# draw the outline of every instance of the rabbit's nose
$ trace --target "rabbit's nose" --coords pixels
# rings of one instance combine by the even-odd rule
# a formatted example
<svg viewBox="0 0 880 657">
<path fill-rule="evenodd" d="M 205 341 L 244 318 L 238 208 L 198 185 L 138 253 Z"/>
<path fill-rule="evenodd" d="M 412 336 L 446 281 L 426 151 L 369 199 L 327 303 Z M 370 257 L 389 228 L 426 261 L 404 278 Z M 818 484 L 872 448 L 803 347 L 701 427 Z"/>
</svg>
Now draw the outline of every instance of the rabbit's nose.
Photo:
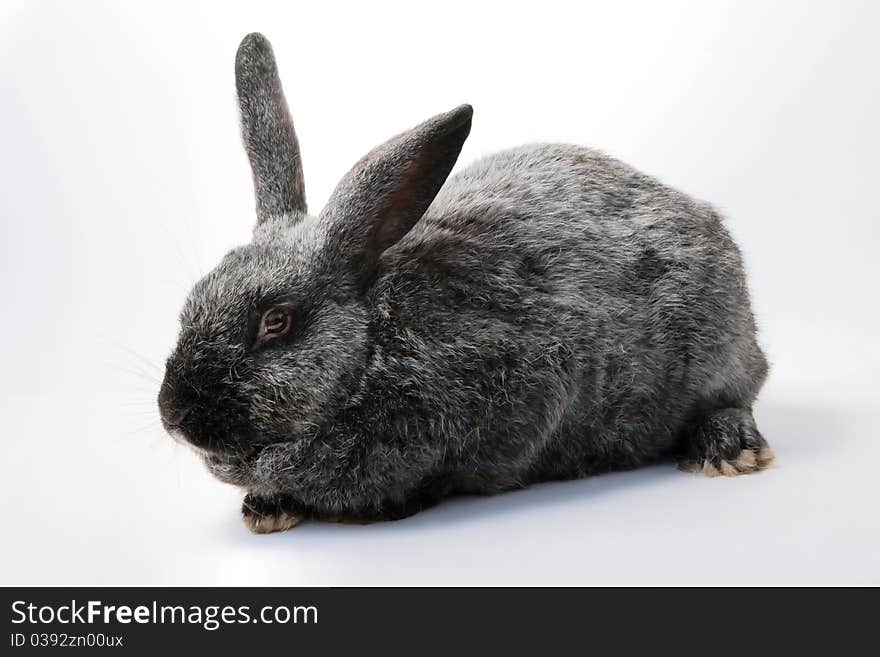
<svg viewBox="0 0 880 657">
<path fill-rule="evenodd" d="M 175 429 L 179 429 L 182 423 L 190 413 L 191 409 L 190 405 L 182 405 L 174 398 L 169 386 L 163 384 L 158 399 L 158 403 L 161 419 L 167 430 Z"/>
<path fill-rule="evenodd" d="M 164 412 L 164 417 L 167 423 L 179 427 L 192 410 L 188 407 L 183 408 L 173 409 Z"/>
</svg>

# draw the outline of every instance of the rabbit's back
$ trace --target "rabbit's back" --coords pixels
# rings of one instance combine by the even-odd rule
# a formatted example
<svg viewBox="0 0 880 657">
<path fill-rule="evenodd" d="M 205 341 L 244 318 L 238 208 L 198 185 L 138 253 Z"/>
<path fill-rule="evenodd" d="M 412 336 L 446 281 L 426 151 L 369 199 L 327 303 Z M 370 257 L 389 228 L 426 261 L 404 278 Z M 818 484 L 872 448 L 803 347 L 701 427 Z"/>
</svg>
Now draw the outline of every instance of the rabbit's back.
<svg viewBox="0 0 880 657">
<path fill-rule="evenodd" d="M 475 242 L 513 242 L 536 254 L 552 255 L 559 268 L 570 266 L 575 270 L 564 281 L 577 285 L 619 286 L 624 293 L 634 279 L 649 279 L 661 262 L 700 265 L 709 258 L 724 258 L 735 271 L 740 265 L 739 254 L 713 208 L 669 187 L 623 163 L 592 149 L 565 144 L 537 144 L 513 149 L 483 158 L 450 178 L 414 231 L 414 237 L 443 239 L 443 233 L 468 234 Z"/>
<path fill-rule="evenodd" d="M 449 179 L 423 219 L 399 247 L 417 254 L 435 253 L 438 264 L 459 271 L 473 264 L 472 293 L 479 294 L 482 286 L 516 289 L 518 293 L 505 298 L 517 308 L 529 300 L 540 313 L 543 304 L 568 309 L 580 332 L 610 335 L 625 348 L 649 340 L 656 347 L 674 348 L 697 338 L 689 353 L 720 345 L 737 336 L 750 337 L 754 328 L 740 253 L 712 206 L 696 200 L 595 150 L 570 145 L 538 144 L 509 150 L 481 159 Z"/>
<path fill-rule="evenodd" d="M 485 434 L 478 451 L 460 450 L 469 456 L 465 466 L 497 480 L 505 458 L 511 458 L 521 480 L 524 463 L 533 479 L 573 476 L 637 465 L 671 449 L 683 425 L 697 409 L 719 395 L 755 396 L 766 366 L 756 342 L 739 252 L 712 208 L 594 150 L 568 145 L 534 145 L 507 151 L 482 159 L 450 178 L 416 228 L 393 249 L 385 299 L 395 298 L 395 324 L 404 336 L 422 336 L 410 362 L 429 361 L 420 377 L 423 396 L 441 400 L 434 413 L 457 415 L 448 425 L 463 424 L 457 434 Z"/>
</svg>

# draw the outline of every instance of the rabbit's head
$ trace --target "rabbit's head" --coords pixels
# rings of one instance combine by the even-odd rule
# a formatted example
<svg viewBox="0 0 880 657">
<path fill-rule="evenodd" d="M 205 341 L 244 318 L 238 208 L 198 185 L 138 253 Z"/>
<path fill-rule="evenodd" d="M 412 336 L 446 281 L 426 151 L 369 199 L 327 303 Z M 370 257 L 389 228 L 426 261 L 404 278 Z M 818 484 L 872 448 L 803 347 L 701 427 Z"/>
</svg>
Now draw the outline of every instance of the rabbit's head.
<svg viewBox="0 0 880 657">
<path fill-rule="evenodd" d="M 236 77 L 243 139 L 253 172 L 257 217 L 253 241 L 228 253 L 214 270 L 196 284 L 181 313 L 179 341 L 168 360 L 158 400 L 163 424 L 170 433 L 207 453 L 248 454 L 274 442 L 288 441 L 320 425 L 339 409 L 354 389 L 370 355 L 370 311 L 365 295 L 381 268 L 381 254 L 406 234 L 425 212 L 451 171 L 470 129 L 472 109 L 467 105 L 436 117 L 378 147 L 357 163 L 338 185 L 325 209 L 316 217 L 307 213 L 298 143 L 286 105 L 270 44 L 261 34 L 251 34 L 242 41 L 236 59 Z"/>
</svg>

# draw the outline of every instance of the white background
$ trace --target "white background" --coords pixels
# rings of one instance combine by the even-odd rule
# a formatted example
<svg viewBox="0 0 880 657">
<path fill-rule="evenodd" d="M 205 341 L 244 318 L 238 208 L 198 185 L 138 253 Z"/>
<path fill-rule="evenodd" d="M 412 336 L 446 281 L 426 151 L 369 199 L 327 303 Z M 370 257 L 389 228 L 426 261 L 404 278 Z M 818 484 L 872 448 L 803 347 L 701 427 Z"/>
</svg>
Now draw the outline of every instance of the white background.
<svg viewBox="0 0 880 657">
<path fill-rule="evenodd" d="M 880 583 L 877 303 L 880 11 L 872 2 L 478 2 L 244 3 L 235 9 L 215 2 L 5 2 L 0 3 L 0 239 L 2 470 L 0 584 L 731 584 Z M 232 61 L 241 36 L 256 29 L 272 39 L 301 142 L 310 207 L 317 212 L 339 178 L 362 153 L 391 134 L 465 101 L 475 105 L 473 129 L 460 161 L 527 141 L 568 141 L 595 146 L 721 208 L 745 253 L 763 340 L 774 367 L 755 414 L 779 459 L 765 474 L 730 479 L 685 475 L 668 466 L 549 485 L 489 499 L 456 499 L 405 521 L 367 526 L 307 524 L 279 536 L 250 536 L 238 519 L 240 493 L 211 479 L 193 455 L 162 434 L 154 402 L 162 364 L 176 337 L 176 316 L 190 285 L 228 249 L 247 240 L 254 217 L 250 177 L 238 133 Z"/>
</svg>

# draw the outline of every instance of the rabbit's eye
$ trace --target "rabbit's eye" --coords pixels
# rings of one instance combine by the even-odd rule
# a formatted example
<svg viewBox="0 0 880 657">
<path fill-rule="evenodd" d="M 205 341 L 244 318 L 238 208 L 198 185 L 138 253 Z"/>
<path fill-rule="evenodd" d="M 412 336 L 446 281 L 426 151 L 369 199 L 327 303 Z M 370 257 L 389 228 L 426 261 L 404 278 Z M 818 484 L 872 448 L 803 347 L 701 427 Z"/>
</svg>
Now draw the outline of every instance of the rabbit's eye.
<svg viewBox="0 0 880 657">
<path fill-rule="evenodd" d="M 263 314 L 260 325 L 258 338 L 267 339 L 281 336 L 288 332 L 291 324 L 291 318 L 290 313 L 286 308 L 280 307 L 272 307 Z"/>
</svg>

